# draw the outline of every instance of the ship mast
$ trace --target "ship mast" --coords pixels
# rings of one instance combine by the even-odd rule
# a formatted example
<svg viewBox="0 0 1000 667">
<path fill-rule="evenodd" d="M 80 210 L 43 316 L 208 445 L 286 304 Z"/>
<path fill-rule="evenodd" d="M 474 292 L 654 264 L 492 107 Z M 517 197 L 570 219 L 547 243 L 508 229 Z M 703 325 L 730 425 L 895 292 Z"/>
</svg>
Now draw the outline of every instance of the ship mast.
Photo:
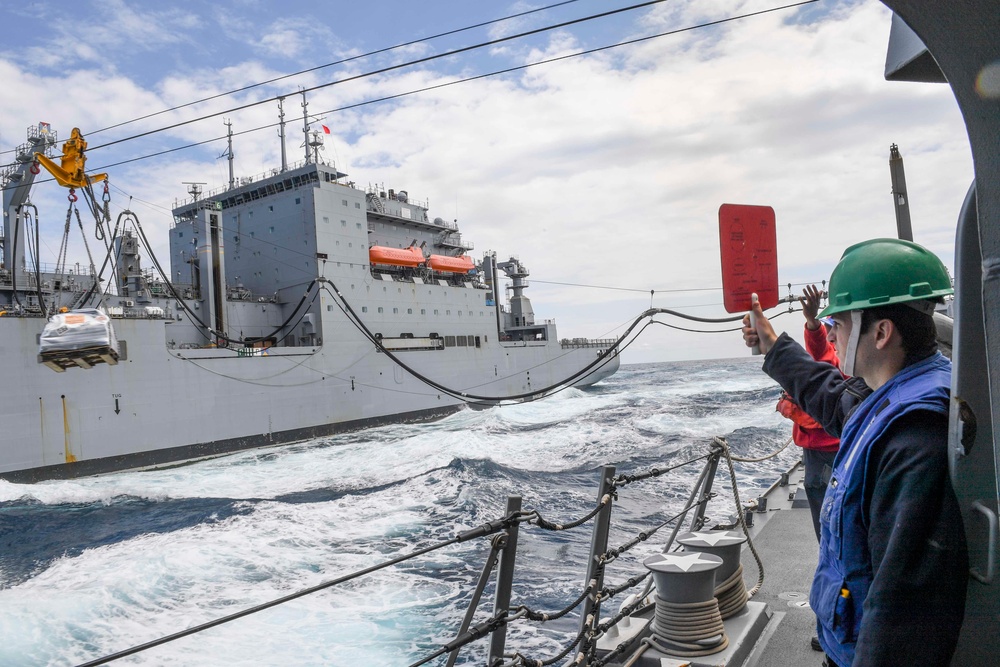
<svg viewBox="0 0 1000 667">
<path fill-rule="evenodd" d="M 303 100 L 301 104 L 303 111 L 303 124 L 305 155 L 305 162 L 306 164 L 310 163 L 309 127 L 308 114 L 307 110 L 308 104 L 306 97 L 306 91 L 302 90 L 301 92 Z"/>
<path fill-rule="evenodd" d="M 283 105 L 284 97 L 278 97 L 279 115 L 279 132 L 281 151 L 281 172 L 287 171 L 287 164 L 285 140 L 285 115 L 283 109 Z"/>
<path fill-rule="evenodd" d="M 228 142 L 227 149 L 220 157 L 228 157 L 229 181 L 229 189 L 233 189 L 235 187 L 234 166 L 234 156 L 232 142 L 233 133 L 232 132 L 232 124 L 230 119 L 225 119 L 224 122 L 227 128 L 227 136 Z"/>
<path fill-rule="evenodd" d="M 896 144 L 891 144 L 889 162 L 894 207 L 896 219 L 898 239 L 913 241 L 912 227 L 910 219 L 908 199 L 906 189 L 903 161 Z"/>
</svg>

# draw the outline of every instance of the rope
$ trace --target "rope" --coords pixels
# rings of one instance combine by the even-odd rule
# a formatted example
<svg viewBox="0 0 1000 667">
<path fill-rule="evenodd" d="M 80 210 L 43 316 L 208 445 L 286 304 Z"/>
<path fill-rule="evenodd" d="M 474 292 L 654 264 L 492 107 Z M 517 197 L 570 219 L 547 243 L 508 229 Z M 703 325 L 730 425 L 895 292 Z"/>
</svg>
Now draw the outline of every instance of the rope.
<svg viewBox="0 0 1000 667">
<path fill-rule="evenodd" d="M 603 634 L 611 627 L 615 625 L 625 617 L 634 613 L 643 614 L 653 605 L 649 604 L 643 604 L 645 596 L 636 600 L 632 604 L 622 608 L 619 614 L 598 626 L 598 630 Z M 641 635 L 637 635 L 626 640 L 620 644 L 613 650 L 606 654 L 602 658 L 591 660 L 590 667 L 602 667 L 616 659 L 619 655 L 623 654 Z M 640 649 L 640 654 L 646 649 Z"/>
<path fill-rule="evenodd" d="M 96 268 L 86 235 L 79 212 L 78 207 L 71 205 L 80 229 L 87 255 L 91 274 L 96 283 L 99 287 L 100 279 L 96 272 Z M 103 305 L 105 293 L 98 288 L 99 295 L 98 305 Z"/>
<path fill-rule="evenodd" d="M 584 516 L 574 521 L 567 524 L 557 524 L 550 522 L 542 517 L 538 512 L 534 512 L 534 517 L 530 522 L 545 530 L 557 531 L 573 529 L 585 523 L 598 514 L 616 495 L 612 481 L 611 490 L 603 496 L 597 506 Z"/>
<path fill-rule="evenodd" d="M 718 601 L 721 615 L 724 620 L 741 611 L 748 601 L 748 594 L 742 577 L 743 573 L 743 567 L 741 562 L 734 573 L 725 581 L 715 588 L 714 595 Z"/>
<path fill-rule="evenodd" d="M 502 610 L 488 620 L 473 627 L 463 635 L 444 645 L 434 653 L 410 665 L 409 667 L 419 667 L 438 657 L 452 652 L 478 639 L 491 634 L 500 627 L 518 618 L 518 614 L 508 618 L 506 610 Z"/>
<path fill-rule="evenodd" d="M 654 467 L 644 473 L 640 473 L 632 475 L 624 474 L 620 474 L 613 479 L 613 489 L 631 483 L 657 477 L 665 473 L 698 461 L 708 458 L 713 454 L 709 453 L 680 463 L 663 469 Z"/>
<path fill-rule="evenodd" d="M 709 601 L 686 603 L 672 603 L 657 597 L 655 601 L 655 619 L 652 630 L 651 644 L 665 652 L 684 657 L 693 657 L 714 654 L 726 648 L 729 642 L 720 612 L 718 602 L 714 597 Z M 713 644 L 708 643 L 715 638 L 719 639 Z"/>
<path fill-rule="evenodd" d="M 776 456 L 780 453 L 792 443 L 794 437 L 790 436 L 781 447 L 772 453 L 759 458 L 747 458 L 732 456 L 731 459 L 737 462 L 761 462 L 767 460 Z"/>
<path fill-rule="evenodd" d="M 758 578 L 754 587 L 747 592 L 748 597 L 752 597 L 761 589 L 764 579 L 764 569 L 762 560 L 754 545 L 748 529 L 738 491 L 734 466 L 728 443 L 724 438 L 716 436 L 713 441 L 721 447 L 724 453 L 730 474 L 738 522 L 747 538 L 747 543 L 758 567 Z"/>
<path fill-rule="evenodd" d="M 67 210 L 63 234 L 56 262 L 56 274 L 62 274 L 65 270 L 65 264 L 67 260 L 68 244 L 71 227 L 72 214 L 73 206 L 71 201 Z"/>
</svg>

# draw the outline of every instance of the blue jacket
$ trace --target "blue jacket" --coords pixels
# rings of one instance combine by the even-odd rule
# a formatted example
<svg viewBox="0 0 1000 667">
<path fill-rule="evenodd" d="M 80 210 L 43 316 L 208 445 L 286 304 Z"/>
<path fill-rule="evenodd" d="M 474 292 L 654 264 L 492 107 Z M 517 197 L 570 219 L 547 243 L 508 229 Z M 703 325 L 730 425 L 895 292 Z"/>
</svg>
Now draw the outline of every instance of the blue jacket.
<svg viewBox="0 0 1000 667">
<path fill-rule="evenodd" d="M 950 362 L 938 354 L 904 369 L 860 404 L 847 421 L 842 436 L 842 456 L 837 457 L 821 513 L 821 539 L 819 560 L 810 595 L 810 605 L 816 611 L 821 644 L 829 655 L 842 665 L 852 665 L 855 655 L 855 647 L 864 615 L 864 604 L 873 580 L 872 560 L 868 545 L 868 519 L 865 515 L 863 499 L 868 458 L 872 444 L 882 438 L 896 419 L 918 409 L 947 415 L 950 383 Z"/>
<path fill-rule="evenodd" d="M 948 665 L 957 640 L 963 616 L 968 563 L 960 510 L 947 474 L 947 418 L 950 362 L 938 354 L 906 367 L 874 394 L 859 378 L 843 379 L 832 366 L 812 361 L 800 346 L 783 334 L 766 357 L 763 369 L 830 432 L 841 435 L 842 445 L 823 507 L 820 557 L 809 602 L 817 615 L 819 637 L 825 651 L 840 665 Z"/>
</svg>

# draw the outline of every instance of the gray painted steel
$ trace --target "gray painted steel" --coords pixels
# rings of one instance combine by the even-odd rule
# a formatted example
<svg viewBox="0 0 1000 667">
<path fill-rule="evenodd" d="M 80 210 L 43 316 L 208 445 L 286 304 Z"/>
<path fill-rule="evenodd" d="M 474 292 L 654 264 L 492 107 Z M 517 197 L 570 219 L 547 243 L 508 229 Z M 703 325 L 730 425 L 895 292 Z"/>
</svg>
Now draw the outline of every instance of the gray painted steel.
<svg viewBox="0 0 1000 667">
<path fill-rule="evenodd" d="M 364 191 L 343 180 L 345 175 L 324 164 L 309 163 L 202 196 L 176 207 L 170 236 L 170 278 L 179 300 L 161 278 L 139 266 L 138 241 L 131 230 L 117 240 L 117 293 L 103 298 L 124 351 L 118 364 L 54 372 L 35 358 L 46 313 L 73 302 L 94 282 L 91 276 L 69 272 L 40 274 L 46 312 L 23 286 L 34 274 L 19 274 L 17 296 L 0 275 L 0 306 L 7 304 L 7 315 L 0 318 L 0 338 L 10 382 L 0 405 L 5 432 L 0 444 L 0 477 L 28 481 L 155 464 L 304 439 L 388 421 L 425 419 L 459 410 L 466 401 L 427 385 L 418 375 L 463 394 L 491 397 L 530 396 L 561 382 L 585 387 L 615 372 L 620 364 L 616 352 L 582 376 L 573 377 L 609 348 L 612 341 L 559 341 L 553 321 L 536 322 L 520 288 L 513 319 L 495 295 L 500 285 L 480 271 L 464 274 L 371 263 L 368 247 L 424 247 L 423 254 L 455 257 L 473 246 L 462 239 L 456 224 L 428 218 L 426 205 L 410 200 L 407 193 Z M 411 373 L 380 349 L 348 316 L 350 311 Z M 527 271 L 514 259 L 509 264 L 518 283 Z"/>
</svg>

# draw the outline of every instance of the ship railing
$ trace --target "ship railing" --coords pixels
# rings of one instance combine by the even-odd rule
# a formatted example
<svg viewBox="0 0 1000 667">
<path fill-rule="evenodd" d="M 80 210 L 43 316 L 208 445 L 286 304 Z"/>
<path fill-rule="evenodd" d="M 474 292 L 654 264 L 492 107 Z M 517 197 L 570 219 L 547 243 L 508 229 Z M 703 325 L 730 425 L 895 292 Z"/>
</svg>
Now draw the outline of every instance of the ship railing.
<svg viewBox="0 0 1000 667">
<path fill-rule="evenodd" d="M 560 340 L 560 344 L 563 349 L 586 348 L 607 348 L 615 345 L 618 341 L 615 339 L 597 339 L 577 338 L 569 339 L 565 338 Z"/>
<path fill-rule="evenodd" d="M 419 201 L 409 196 L 408 192 L 404 191 L 397 191 L 393 189 L 387 189 L 381 186 L 370 185 L 364 190 L 369 199 L 373 197 L 388 201 L 400 201 L 423 209 L 425 212 L 429 210 L 429 200 Z M 398 194 L 404 192 L 404 199 L 399 199 Z M 457 224 L 452 228 L 457 229 Z"/>
<path fill-rule="evenodd" d="M 37 265 L 31 264 L 22 269 L 21 273 L 29 276 L 33 276 L 37 273 L 41 273 L 44 277 L 58 276 L 65 276 L 69 277 L 78 276 L 87 276 L 92 275 L 90 271 L 78 263 L 75 264 L 71 267 L 61 266 L 52 263 L 42 262 Z"/>
<path fill-rule="evenodd" d="M 418 667 L 448 655 L 447 666 L 454 666 L 463 647 L 489 636 L 488 664 L 560 664 L 575 649 L 578 659 L 572 664 L 593 667 L 605 665 L 636 648 L 636 632 L 608 632 L 634 613 L 650 614 L 653 584 L 649 571 L 628 577 L 622 584 L 604 585 L 608 567 L 636 546 L 668 527 L 671 533 L 659 553 L 674 549 L 674 542 L 686 523 L 691 533 L 703 529 L 709 521 L 705 512 L 710 501 L 717 496 L 713 488 L 720 461 L 725 460 L 732 480 L 735 517 L 732 523 L 715 528 L 740 528 L 749 537 L 747 517 L 762 504 L 762 500 L 742 505 L 736 490 L 733 461 L 760 460 L 734 458 L 725 439 L 717 437 L 700 453 L 678 462 L 665 461 L 663 467 L 655 467 L 633 474 L 618 474 L 615 466 L 602 466 L 594 506 L 582 516 L 571 520 L 551 521 L 539 509 L 523 510 L 521 495 L 509 495 L 503 516 L 457 534 L 451 538 L 414 549 L 409 553 L 278 598 L 81 665 L 87 667 L 105 664 L 270 608 L 342 584 L 461 543 L 488 538 L 487 558 L 455 638 L 409 667 Z M 540 611 L 525 604 L 513 605 L 514 566 L 522 527 L 554 532 L 578 529 L 592 521 L 591 542 L 581 587 L 567 596 L 571 601 L 559 611 Z M 625 487 L 651 481 L 684 468 L 701 465 L 683 507 L 660 510 L 660 517 L 623 543 L 610 547 L 612 509 Z M 574 613 L 579 615 L 579 632 L 567 639 L 560 654 L 542 660 L 507 650 L 507 627 L 514 622 L 539 623 L 555 621 Z M 494 571 L 496 578 L 491 617 L 475 625 L 471 625 Z M 614 616 L 601 620 L 602 605 L 628 591 L 632 591 Z M 608 637 L 627 635 L 614 649 L 608 648 Z M 646 636 L 657 631 L 647 623 L 640 632 Z M 598 638 L 604 640 L 603 655 L 598 656 Z M 756 588 L 750 594 L 756 592 L 762 582 L 762 571 Z"/>
<path fill-rule="evenodd" d="M 275 177 L 284 172 L 279 168 L 272 168 L 256 174 L 237 178 L 235 185 L 231 188 L 227 185 L 216 188 L 199 196 L 199 199 L 205 199 L 220 195 L 230 191 L 265 179 Z M 285 171 L 292 171 L 302 167 L 308 163 L 304 160 L 301 160 L 288 166 Z M 196 200 L 184 200 L 181 204 L 192 203 Z"/>
<path fill-rule="evenodd" d="M 616 466 L 601 467 L 595 507 L 584 516 L 566 523 L 557 523 L 546 520 L 538 511 L 522 512 L 520 496 L 508 496 L 505 518 L 520 520 L 505 528 L 507 533 L 498 533 L 492 540 L 493 548 L 483 572 L 484 578 L 492 567 L 493 551 L 500 549 L 493 614 L 489 622 L 476 627 L 493 624 L 487 665 L 510 655 L 506 650 L 506 627 L 511 621 L 519 619 L 540 623 L 559 619 L 579 609 L 579 632 L 559 655 L 537 662 L 517 652 L 521 664 L 558 664 L 578 646 L 578 653 L 592 654 L 596 637 L 637 609 L 651 591 L 651 582 L 645 586 L 642 594 L 634 596 L 632 604 L 623 606 L 616 617 L 598 624 L 602 602 L 638 586 L 648 577 L 648 573 L 628 579 L 624 586 L 604 587 L 605 571 L 610 563 L 663 528 L 672 525 L 672 531 L 663 550 L 668 550 L 690 514 L 690 531 L 700 530 L 706 522 L 705 508 L 713 495 L 712 487 L 723 449 L 713 444 L 708 454 L 662 469 L 656 468 L 634 475 L 616 475 Z M 519 524 L 526 523 L 550 531 L 572 530 L 592 521 L 591 548 L 586 557 L 587 568 L 582 592 L 569 606 L 557 611 L 540 612 L 523 605 L 512 607 L 513 572 Z M 609 548 L 612 507 L 620 489 L 629 484 L 651 479 L 700 461 L 704 462 L 684 508 L 655 527 L 641 532 L 634 538 L 616 548 Z M 454 665 L 460 648 L 481 636 L 468 628 L 479 601 L 479 594 L 471 602 L 456 639 L 444 648 L 451 648 L 448 665 Z M 491 528 L 492 523 L 475 530 Z M 434 657 L 444 654 L 439 651 Z M 581 665 L 591 664 L 586 660 Z"/>
<path fill-rule="evenodd" d="M 279 168 L 272 168 L 250 176 L 243 176 L 236 179 L 232 188 L 228 184 L 203 193 L 199 193 L 198 198 L 186 198 L 182 200 L 174 200 L 174 209 L 201 201 L 217 197 L 246 186 L 296 170 L 308 164 L 316 164 L 312 159 L 308 162 L 303 159 L 290 165 L 283 171 Z M 324 161 L 320 160 L 319 164 L 326 165 Z"/>
<path fill-rule="evenodd" d="M 470 241 L 463 241 L 462 234 L 455 232 L 446 234 L 443 238 L 438 241 L 438 245 L 470 250 L 474 249 L 474 243 Z"/>
</svg>

